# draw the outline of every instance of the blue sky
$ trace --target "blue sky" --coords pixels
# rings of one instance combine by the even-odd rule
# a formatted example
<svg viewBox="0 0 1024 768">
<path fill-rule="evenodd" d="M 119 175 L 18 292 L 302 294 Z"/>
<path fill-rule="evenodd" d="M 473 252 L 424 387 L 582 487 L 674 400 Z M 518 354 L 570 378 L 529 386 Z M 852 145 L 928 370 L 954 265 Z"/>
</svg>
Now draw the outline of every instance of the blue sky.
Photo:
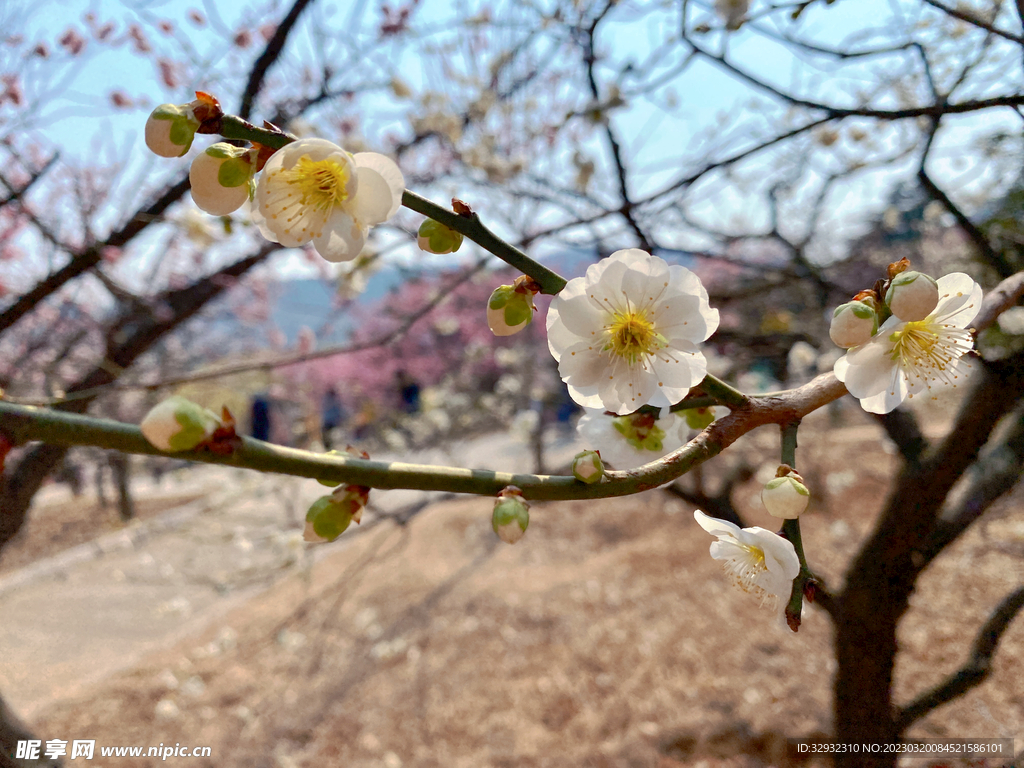
<svg viewBox="0 0 1024 768">
<path fill-rule="evenodd" d="M 190 91 L 183 85 L 176 94 L 156 85 L 153 65 L 130 54 L 127 44 L 111 51 L 90 40 L 85 55 L 63 82 L 60 97 L 50 103 L 41 133 L 66 159 L 102 159 L 125 166 L 123 197 L 138 193 L 137 180 L 158 161 L 170 176 L 173 166 L 146 153 L 140 135 L 149 107 L 164 100 L 188 101 Z M 612 114 L 628 156 L 637 157 L 636 197 L 657 189 L 719 137 L 731 133 L 740 147 L 763 115 L 784 115 L 784 108 L 764 94 L 742 87 L 719 67 L 703 59 L 691 67 L 682 85 L 669 86 Z M 235 62 L 238 72 L 256 54 L 260 40 L 245 51 L 225 47 L 213 28 L 232 31 L 280 16 L 283 3 L 268 4 L 259 12 L 242 2 L 146 2 L 18 0 L 6 4 L 0 16 L 27 19 L 18 27 L 52 42 L 69 25 L 84 31 L 81 18 L 91 11 L 101 23 L 110 18 L 119 19 L 117 35 L 124 34 L 124 19 L 169 20 L 187 36 L 194 51 L 197 77 Z M 789 49 L 762 36 L 743 30 L 725 39 L 716 33 L 703 40 L 714 51 L 726 46 L 733 61 L 767 81 L 845 106 L 859 87 L 870 88 L 893 62 L 881 59 L 846 69 L 838 85 L 826 57 L 795 57 Z M 857 28 L 863 45 L 877 45 L 901 25 L 916 24 L 905 12 L 919 5 L 903 0 L 841 0 L 828 7 L 811 6 L 800 24 L 802 34 L 821 43 L 842 43 Z M 759 178 L 772 169 L 773 155 L 766 152 L 762 160 L 750 163 L 733 179 L 714 174 L 695 191 L 692 213 L 720 230 L 740 232 L 766 224 Z M 996 183 L 991 170 L 969 160 L 978 137 L 1004 129 L 1019 132 L 1019 123 L 1005 110 L 977 117 L 949 119 L 933 161 L 935 172 L 968 191 Z M 912 175 L 917 160 L 910 158 L 881 171 L 856 173 L 838 189 L 829 206 L 835 221 L 831 231 L 852 235 L 865 210 L 879 212 L 896 178 Z M 675 31 L 678 3 L 666 3 L 665 9 L 638 21 L 608 23 L 600 42 L 609 61 L 641 60 L 647 50 Z M 372 30 L 379 18 L 376 3 L 333 3 L 315 5 L 290 46 L 307 59 L 322 41 L 316 32 L 330 26 L 356 36 L 360 29 Z M 445 19 L 463 14 L 458 3 L 447 0 L 426 0 L 416 15 L 417 22 L 445 31 Z M 408 55 L 394 64 L 415 91 L 429 84 L 430 79 L 416 59 Z M 114 89 L 149 100 L 149 106 L 127 111 L 113 110 L 107 97 Z M 367 139 L 387 125 L 387 103 L 379 101 L 384 117 L 368 127 Z M 208 20 L 201 28 L 187 19 L 193 7 Z M 674 247 L 700 247 L 700 238 L 681 239 Z M 300 269 L 296 260 L 278 260 L 284 270 Z M 623 3 L 615 19 L 628 18 L 630 5 Z M 597 155 L 600 137 L 582 148 Z M 149 31 L 158 47 L 170 42 Z"/>
</svg>

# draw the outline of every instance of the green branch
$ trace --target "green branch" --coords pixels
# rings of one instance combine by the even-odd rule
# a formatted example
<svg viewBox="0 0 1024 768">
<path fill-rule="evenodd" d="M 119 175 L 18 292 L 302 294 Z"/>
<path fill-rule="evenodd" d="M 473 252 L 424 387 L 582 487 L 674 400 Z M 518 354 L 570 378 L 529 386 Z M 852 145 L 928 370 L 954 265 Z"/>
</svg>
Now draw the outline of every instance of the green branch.
<svg viewBox="0 0 1024 768">
<path fill-rule="evenodd" d="M 555 272 L 533 260 L 523 252 L 496 235 L 483 224 L 476 213 L 460 215 L 406 189 L 402 199 L 403 206 L 429 217 L 462 234 L 492 254 L 536 281 L 541 287 L 541 293 L 552 295 L 559 293 L 566 284 L 566 280 Z M 286 134 L 257 127 L 235 116 L 223 115 L 218 126 L 221 137 L 229 139 L 256 142 L 278 150 L 296 139 Z"/>
<path fill-rule="evenodd" d="M 605 498 L 623 496 L 655 488 L 677 478 L 724 450 L 742 435 L 764 424 L 786 422 L 810 412 L 846 394 L 845 387 L 829 373 L 802 387 L 771 398 L 750 398 L 749 407 L 721 418 L 680 449 L 656 461 L 628 471 L 609 471 L 604 481 L 589 486 L 570 476 L 524 474 L 344 458 L 281 446 L 243 437 L 235 451 L 225 456 L 205 450 L 163 453 L 147 442 L 136 425 L 38 407 L 18 405 L 0 400 L 0 433 L 16 446 L 34 440 L 62 446 L 93 446 L 135 454 L 160 455 L 196 462 L 227 465 L 259 471 L 369 486 L 374 488 L 443 491 L 492 496 L 508 485 L 520 486 L 526 498 L 541 500 Z"/>
</svg>

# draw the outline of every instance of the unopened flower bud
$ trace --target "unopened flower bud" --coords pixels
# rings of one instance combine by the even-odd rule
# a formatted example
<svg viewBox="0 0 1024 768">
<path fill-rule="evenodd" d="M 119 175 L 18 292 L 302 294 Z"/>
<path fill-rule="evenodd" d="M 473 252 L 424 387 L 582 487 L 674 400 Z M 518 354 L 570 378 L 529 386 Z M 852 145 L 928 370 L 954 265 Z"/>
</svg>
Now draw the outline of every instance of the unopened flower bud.
<svg viewBox="0 0 1024 768">
<path fill-rule="evenodd" d="M 420 249 L 426 252 L 434 254 L 445 254 L 457 252 L 463 243 L 463 234 L 435 220 L 427 218 L 421 225 L 418 232 L 417 244 Z"/>
<path fill-rule="evenodd" d="M 522 330 L 531 322 L 534 309 L 531 292 L 518 290 L 516 286 L 503 285 L 495 289 L 488 300 L 487 317 L 488 325 L 495 336 L 510 336 Z"/>
<path fill-rule="evenodd" d="M 769 481 L 762 490 L 761 496 L 762 502 L 769 513 L 776 517 L 784 519 L 795 519 L 806 510 L 810 499 L 810 495 L 799 474 L 785 466 L 778 471 L 786 473 Z"/>
<path fill-rule="evenodd" d="M 343 484 L 338 486 L 332 494 L 321 497 L 314 502 L 307 512 L 304 539 L 310 542 L 333 541 L 341 535 L 353 521 L 358 524 L 361 520 L 362 512 L 368 500 L 369 489 L 364 486 Z"/>
<path fill-rule="evenodd" d="M 877 316 L 874 310 L 865 302 L 853 301 L 838 307 L 834 312 L 829 333 L 833 342 L 839 346 L 847 349 L 867 343 L 877 330 Z"/>
<path fill-rule="evenodd" d="M 145 141 L 148 148 L 157 155 L 168 158 L 180 157 L 187 153 L 190 148 L 196 132 L 201 122 L 196 118 L 191 105 L 161 104 L 153 110 L 146 123 L 145 130 Z"/>
<path fill-rule="evenodd" d="M 683 414 L 689 428 L 695 430 L 702 430 L 715 421 L 714 409 L 711 407 L 686 409 Z"/>
<path fill-rule="evenodd" d="M 513 486 L 509 486 L 502 491 L 496 501 L 492 515 L 492 528 L 502 541 L 513 544 L 520 540 L 524 535 L 529 523 L 529 506 L 522 497 L 521 491 Z"/>
<path fill-rule="evenodd" d="M 657 418 L 652 414 L 640 412 L 613 418 L 613 426 L 626 440 L 631 446 L 641 451 L 661 452 L 664 447 L 663 442 L 666 436 L 666 431 L 657 425 Z"/>
<path fill-rule="evenodd" d="M 214 216 L 225 216 L 235 211 L 250 198 L 250 187 L 255 168 L 256 150 L 237 147 L 227 143 L 219 142 L 212 145 L 194 159 L 190 168 L 189 176 L 193 200 L 200 209 Z"/>
<path fill-rule="evenodd" d="M 572 463 L 572 473 L 579 480 L 585 483 L 591 484 L 600 481 L 604 475 L 604 467 L 599 452 L 591 450 L 585 450 L 576 455 Z"/>
<path fill-rule="evenodd" d="M 904 322 L 912 322 L 924 320 L 936 309 L 939 297 L 937 282 L 929 276 L 915 271 L 904 271 L 895 276 L 892 280 L 885 296 L 885 302 L 894 315 Z"/>
<path fill-rule="evenodd" d="M 213 435 L 221 423 L 215 414 L 199 405 L 181 396 L 171 396 L 153 407 L 142 420 L 140 428 L 147 441 L 160 450 L 170 452 L 190 450 Z"/>
</svg>

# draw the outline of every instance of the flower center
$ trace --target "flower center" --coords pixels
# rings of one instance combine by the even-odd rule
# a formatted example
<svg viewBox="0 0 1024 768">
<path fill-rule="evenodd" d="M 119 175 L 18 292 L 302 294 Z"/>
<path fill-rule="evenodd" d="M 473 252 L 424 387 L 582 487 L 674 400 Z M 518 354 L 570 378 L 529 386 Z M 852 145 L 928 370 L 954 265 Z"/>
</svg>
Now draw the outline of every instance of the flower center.
<svg viewBox="0 0 1024 768">
<path fill-rule="evenodd" d="M 894 345 L 890 355 L 891 359 L 898 362 L 907 373 L 922 376 L 939 376 L 960 356 L 955 346 L 945 342 L 937 332 L 938 326 L 932 321 L 926 320 L 907 322 L 902 329 L 892 333 L 889 339 Z"/>
<path fill-rule="evenodd" d="M 346 201 L 348 197 L 347 187 L 350 175 L 346 166 L 330 159 L 314 161 L 304 154 L 293 167 L 285 172 L 287 183 L 296 186 L 301 196 L 301 204 L 325 212 Z"/>
<path fill-rule="evenodd" d="M 613 314 L 612 321 L 604 327 L 608 340 L 604 348 L 625 359 L 632 365 L 641 359 L 657 351 L 665 342 L 664 338 L 655 331 L 653 322 L 642 312 L 633 310 Z"/>
<path fill-rule="evenodd" d="M 763 605 L 773 602 L 774 597 L 765 590 L 759 582 L 768 569 L 766 564 L 764 550 L 756 546 L 736 542 L 742 550 L 743 554 L 731 558 L 724 563 L 726 569 L 731 575 L 736 585 L 744 591 L 758 597 Z"/>
</svg>

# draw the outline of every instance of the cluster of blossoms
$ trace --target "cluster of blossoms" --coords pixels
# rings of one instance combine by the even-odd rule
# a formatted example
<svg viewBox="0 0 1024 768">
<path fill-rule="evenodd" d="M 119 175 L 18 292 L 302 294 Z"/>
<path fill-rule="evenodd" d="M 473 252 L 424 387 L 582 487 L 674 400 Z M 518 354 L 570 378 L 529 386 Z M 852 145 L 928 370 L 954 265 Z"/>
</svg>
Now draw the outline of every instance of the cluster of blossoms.
<svg viewBox="0 0 1024 768">
<path fill-rule="evenodd" d="M 403 175 L 394 161 L 377 153 L 351 154 L 332 142 L 317 138 L 295 140 L 268 156 L 269 149 L 259 145 L 246 149 L 222 141 L 209 147 L 193 161 L 189 174 L 193 198 L 199 208 L 213 215 L 226 216 L 252 200 L 252 218 L 265 238 L 289 248 L 311 244 L 328 262 L 352 261 L 362 251 L 370 228 L 393 217 L 401 204 L 405 185 Z M 147 147 L 163 157 L 179 157 L 188 152 L 195 135 L 206 122 L 214 121 L 222 115 L 215 99 L 202 93 L 197 100 L 187 105 L 161 105 L 150 115 L 145 132 Z"/>
<path fill-rule="evenodd" d="M 968 327 L 981 308 L 982 288 L 965 273 L 951 273 L 936 280 L 922 273 L 906 270 L 910 263 L 905 260 L 890 266 L 888 279 L 882 286 L 881 297 L 873 290 L 860 292 L 853 301 L 836 308 L 829 334 L 836 344 L 849 350 L 834 366 L 834 373 L 867 412 L 886 414 L 916 394 L 931 393 L 937 387 L 955 387 L 970 366 L 962 358 L 973 346 L 973 339 Z"/>
</svg>

